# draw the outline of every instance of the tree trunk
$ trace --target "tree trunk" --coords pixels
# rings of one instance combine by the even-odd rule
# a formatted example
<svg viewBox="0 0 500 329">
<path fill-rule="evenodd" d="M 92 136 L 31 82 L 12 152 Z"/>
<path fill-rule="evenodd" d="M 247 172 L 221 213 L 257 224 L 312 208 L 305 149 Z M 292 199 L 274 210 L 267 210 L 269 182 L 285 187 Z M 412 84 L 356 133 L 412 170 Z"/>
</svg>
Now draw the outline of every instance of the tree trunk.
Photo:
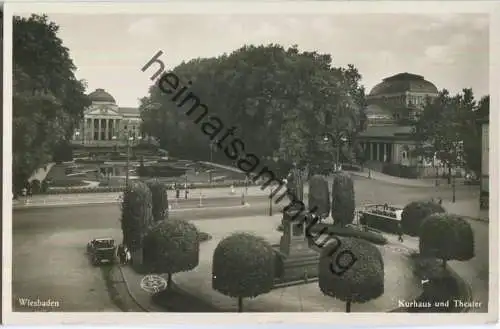
<svg viewBox="0 0 500 329">
<path fill-rule="evenodd" d="M 351 311 L 351 301 L 347 301 L 346 304 L 346 313 L 350 313 Z"/>
<path fill-rule="evenodd" d="M 238 311 L 239 313 L 243 312 L 243 299 L 242 297 L 238 297 Z"/>
<path fill-rule="evenodd" d="M 167 288 L 170 289 L 172 288 L 172 274 L 170 273 L 168 273 L 167 280 Z"/>
<path fill-rule="evenodd" d="M 451 173 L 452 171 L 451 166 L 448 166 L 448 176 L 447 178 L 448 184 L 451 184 L 451 177 L 452 173 Z"/>
</svg>

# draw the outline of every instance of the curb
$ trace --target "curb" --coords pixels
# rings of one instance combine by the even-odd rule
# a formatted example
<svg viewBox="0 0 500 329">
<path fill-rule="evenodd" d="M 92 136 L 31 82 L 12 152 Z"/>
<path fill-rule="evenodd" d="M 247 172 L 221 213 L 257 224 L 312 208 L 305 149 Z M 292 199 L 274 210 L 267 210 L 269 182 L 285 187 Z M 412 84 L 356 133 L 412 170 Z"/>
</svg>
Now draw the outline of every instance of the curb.
<svg viewBox="0 0 500 329">
<path fill-rule="evenodd" d="M 402 182 L 397 182 L 374 178 L 373 176 L 369 178 L 370 177 L 357 173 L 359 172 L 351 171 L 344 171 L 350 174 L 351 176 L 355 176 L 363 178 L 369 180 L 373 180 L 384 183 L 394 185 L 402 186 L 410 188 L 429 188 L 434 186 L 425 184 L 422 185 L 406 184 Z"/>
<path fill-rule="evenodd" d="M 140 303 L 138 301 L 134 295 L 132 293 L 130 289 L 129 284 L 122 270 L 122 266 L 119 265 L 117 266 L 125 284 L 125 286 L 129 296 L 138 307 L 145 312 L 151 312 L 146 308 Z"/>
</svg>

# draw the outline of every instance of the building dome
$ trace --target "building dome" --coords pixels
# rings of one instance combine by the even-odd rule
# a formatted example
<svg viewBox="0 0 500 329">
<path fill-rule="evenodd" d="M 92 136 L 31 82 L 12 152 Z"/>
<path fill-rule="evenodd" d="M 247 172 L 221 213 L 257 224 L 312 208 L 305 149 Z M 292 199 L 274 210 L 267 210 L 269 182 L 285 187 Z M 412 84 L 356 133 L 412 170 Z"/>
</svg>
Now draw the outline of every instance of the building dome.
<svg viewBox="0 0 500 329">
<path fill-rule="evenodd" d="M 107 102 L 116 103 L 116 102 L 113 96 L 112 96 L 103 89 L 96 89 L 96 90 L 88 95 L 89 99 L 93 102 Z"/>
<path fill-rule="evenodd" d="M 437 94 L 438 90 L 436 86 L 432 83 L 426 80 L 425 80 L 423 76 L 407 73 L 402 73 L 383 79 L 383 81 L 371 89 L 369 96 L 376 96 L 388 94 L 398 94 L 408 92 L 415 92 L 422 93 Z"/>
</svg>

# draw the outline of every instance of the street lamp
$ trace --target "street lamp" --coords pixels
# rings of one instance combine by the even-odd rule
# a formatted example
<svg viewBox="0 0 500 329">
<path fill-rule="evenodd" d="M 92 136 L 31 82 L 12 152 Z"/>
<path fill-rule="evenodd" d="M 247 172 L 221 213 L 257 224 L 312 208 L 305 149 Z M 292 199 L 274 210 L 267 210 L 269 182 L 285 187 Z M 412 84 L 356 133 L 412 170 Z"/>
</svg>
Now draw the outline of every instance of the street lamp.
<svg viewBox="0 0 500 329">
<path fill-rule="evenodd" d="M 348 140 L 345 134 L 345 132 L 340 132 L 338 136 L 333 136 L 333 134 L 329 133 L 325 133 L 323 140 L 326 142 L 331 141 L 332 143 L 336 148 L 336 154 L 335 171 L 339 171 L 340 170 L 340 166 L 339 164 L 340 160 L 340 156 L 341 146 Z"/>
<path fill-rule="evenodd" d="M 456 199 L 456 170 L 454 167 L 452 170 L 452 203 L 455 203 Z"/>
<path fill-rule="evenodd" d="M 125 138 L 127 150 L 126 165 L 125 188 L 128 188 L 129 181 L 129 177 L 130 157 L 130 150 L 131 142 L 132 142 L 136 140 L 140 140 L 143 138 L 140 136 L 139 135 L 136 139 L 135 137 L 130 135 L 130 132 L 126 138 Z M 114 135 L 111 139 L 116 141 L 118 138 L 115 136 Z"/>
</svg>

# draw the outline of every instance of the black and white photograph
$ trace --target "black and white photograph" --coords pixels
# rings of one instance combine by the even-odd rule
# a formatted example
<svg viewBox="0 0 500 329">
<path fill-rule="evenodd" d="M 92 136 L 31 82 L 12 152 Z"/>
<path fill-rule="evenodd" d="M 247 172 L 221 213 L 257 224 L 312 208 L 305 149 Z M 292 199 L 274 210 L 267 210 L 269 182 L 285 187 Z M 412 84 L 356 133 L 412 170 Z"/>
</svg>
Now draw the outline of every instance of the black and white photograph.
<svg viewBox="0 0 500 329">
<path fill-rule="evenodd" d="M 173 4 L 5 4 L 5 15 L 12 24 L 12 42 L 5 54 L 12 57 L 12 86 L 6 89 L 4 119 L 12 123 L 10 155 L 4 152 L 13 192 L 4 202 L 12 205 L 11 218 L 4 218 L 4 271 L 4 321 L 8 324 L 31 323 L 187 323 L 204 314 L 221 320 L 302 322 L 307 320 L 356 324 L 491 323 L 498 321 L 498 222 L 489 169 L 497 159 L 489 155 L 490 132 L 490 91 L 493 106 L 498 106 L 498 90 L 489 89 L 494 78 L 491 34 L 493 2 L 402 2 L 392 5 L 316 2 L 283 2 L 204 3 L 177 7 Z M 426 313 L 424 317 L 409 317 L 408 313 Z"/>
</svg>

